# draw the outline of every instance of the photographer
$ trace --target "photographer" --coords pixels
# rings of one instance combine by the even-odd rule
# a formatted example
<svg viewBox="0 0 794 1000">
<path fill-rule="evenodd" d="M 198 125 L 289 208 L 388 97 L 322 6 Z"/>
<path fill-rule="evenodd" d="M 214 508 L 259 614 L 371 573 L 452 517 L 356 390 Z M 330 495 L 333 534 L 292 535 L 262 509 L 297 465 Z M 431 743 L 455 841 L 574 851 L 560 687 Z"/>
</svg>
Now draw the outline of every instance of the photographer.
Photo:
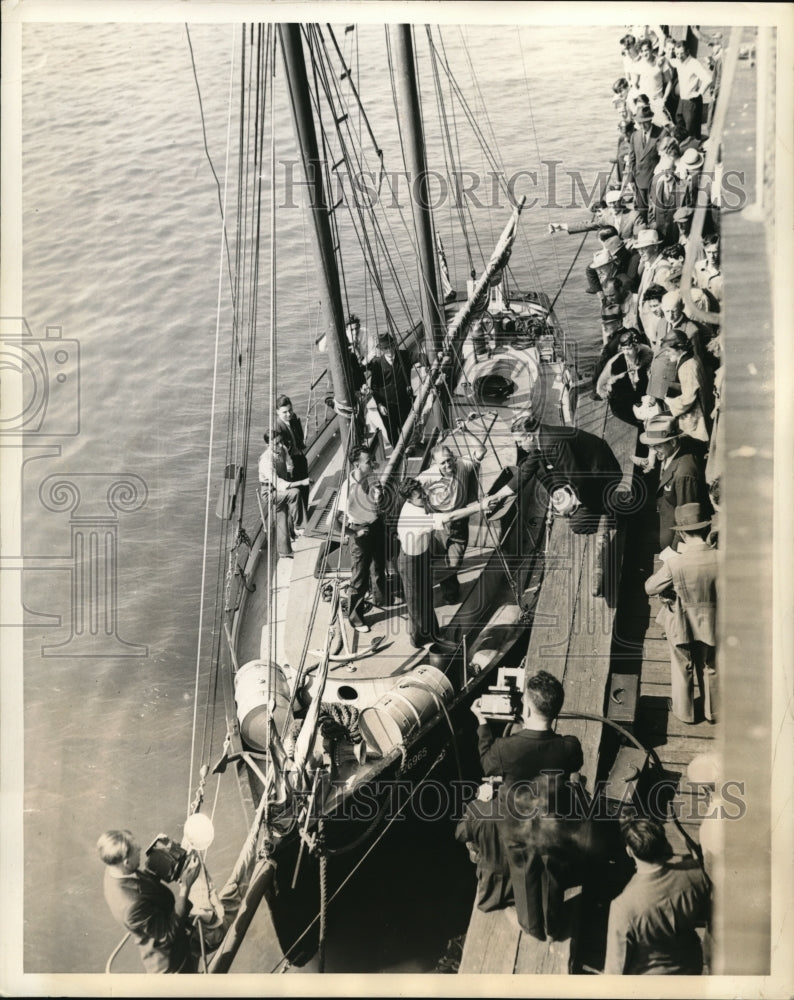
<svg viewBox="0 0 794 1000">
<path fill-rule="evenodd" d="M 102 834 L 97 841 L 99 856 L 105 864 L 104 895 L 114 918 L 127 929 L 138 945 L 141 959 L 147 973 L 187 973 L 197 971 L 197 963 L 191 951 L 187 919 L 191 906 L 187 893 L 200 872 L 200 859 L 194 851 L 188 854 L 177 879 L 178 891 L 176 895 L 151 871 L 140 867 L 141 849 L 130 831 L 111 830 Z"/>
</svg>

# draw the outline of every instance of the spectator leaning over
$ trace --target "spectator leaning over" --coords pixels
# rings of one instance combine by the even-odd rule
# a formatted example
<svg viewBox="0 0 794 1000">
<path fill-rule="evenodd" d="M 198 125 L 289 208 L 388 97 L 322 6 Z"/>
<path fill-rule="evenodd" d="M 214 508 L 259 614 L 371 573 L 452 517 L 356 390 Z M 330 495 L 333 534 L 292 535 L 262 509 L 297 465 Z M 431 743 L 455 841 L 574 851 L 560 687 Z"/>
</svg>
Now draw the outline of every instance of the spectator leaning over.
<svg viewBox="0 0 794 1000">
<path fill-rule="evenodd" d="M 621 420 L 632 425 L 642 426 L 642 422 L 637 419 L 632 408 L 638 404 L 646 393 L 648 382 L 648 372 L 653 357 L 651 348 L 641 343 L 639 332 L 635 329 L 624 329 L 619 336 L 618 351 L 606 364 L 598 380 L 596 387 L 596 394 L 599 398 L 608 399 L 611 412 Z"/>
<path fill-rule="evenodd" d="M 671 861 L 672 852 L 661 823 L 656 820 L 637 817 L 621 821 L 621 833 L 627 854 L 635 861 L 636 872 L 622 893 L 612 901 L 609 916 L 604 974 L 612 975 L 701 975 L 703 970 L 703 954 L 696 927 L 708 919 L 710 887 L 706 874 L 694 860 Z"/>
</svg>

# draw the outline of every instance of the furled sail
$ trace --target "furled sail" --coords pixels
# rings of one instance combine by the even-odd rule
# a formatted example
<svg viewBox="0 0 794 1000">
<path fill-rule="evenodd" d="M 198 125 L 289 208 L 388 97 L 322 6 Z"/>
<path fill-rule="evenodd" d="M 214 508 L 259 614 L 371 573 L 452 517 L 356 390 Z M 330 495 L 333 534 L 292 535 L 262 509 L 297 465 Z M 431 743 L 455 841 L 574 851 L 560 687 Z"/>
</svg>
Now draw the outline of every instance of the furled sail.
<svg viewBox="0 0 794 1000">
<path fill-rule="evenodd" d="M 498 281 L 509 260 L 517 232 L 518 220 L 526 199 L 522 197 L 501 235 L 491 256 L 481 275 L 471 290 L 467 301 L 458 311 L 450 323 L 445 338 L 445 345 L 450 346 L 463 339 L 472 321 L 479 317 L 486 308 L 488 287 Z"/>
</svg>

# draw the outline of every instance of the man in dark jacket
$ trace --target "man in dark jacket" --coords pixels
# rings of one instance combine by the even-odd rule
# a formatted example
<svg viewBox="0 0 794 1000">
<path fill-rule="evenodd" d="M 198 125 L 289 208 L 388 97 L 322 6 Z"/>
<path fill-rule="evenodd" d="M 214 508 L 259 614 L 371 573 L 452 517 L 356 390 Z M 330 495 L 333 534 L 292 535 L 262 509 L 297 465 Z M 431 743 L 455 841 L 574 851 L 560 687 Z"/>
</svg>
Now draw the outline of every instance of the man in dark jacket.
<svg viewBox="0 0 794 1000">
<path fill-rule="evenodd" d="M 197 971 L 196 961 L 191 952 L 187 923 L 190 906 L 187 893 L 200 872 L 200 860 L 195 854 L 188 861 L 178 881 L 179 889 L 176 896 L 155 875 L 140 867 L 141 849 L 128 830 L 111 830 L 102 834 L 97 841 L 98 852 L 105 865 L 104 895 L 113 916 L 131 935 L 137 944 L 146 973 L 184 973 Z"/>
<path fill-rule="evenodd" d="M 518 461 L 510 481 L 503 485 L 493 498 L 509 494 L 521 495 L 530 481 L 538 481 L 550 495 L 566 487 L 572 490 L 581 506 L 571 517 L 571 526 L 574 531 L 589 532 L 600 514 L 613 510 L 614 493 L 622 478 L 622 470 L 609 445 L 602 439 L 588 432 L 571 427 L 544 425 L 528 411 L 514 418 L 511 429 L 517 447 Z"/>
<path fill-rule="evenodd" d="M 513 903 L 513 894 L 508 859 L 499 834 L 503 812 L 499 796 L 493 795 L 489 798 L 476 798 L 467 804 L 463 818 L 458 822 L 455 832 L 456 839 L 466 845 L 471 859 L 476 865 L 478 887 L 476 898 L 478 908 L 484 912 L 506 907 Z M 490 789 L 485 784 L 482 789 Z"/>
<path fill-rule="evenodd" d="M 660 473 L 657 491 L 657 509 L 659 517 L 658 551 L 662 551 L 676 542 L 675 511 L 677 506 L 694 503 L 701 504 L 705 510 L 708 504 L 704 473 L 699 462 L 683 442 L 675 418 L 665 415 L 653 417 L 648 421 L 645 433 L 640 435 L 640 442 L 653 449 L 660 464 Z"/>
<path fill-rule="evenodd" d="M 550 728 L 563 706 L 564 691 L 561 683 L 547 671 L 538 671 L 527 680 L 525 692 L 525 728 L 513 735 L 494 740 L 478 699 L 471 708 L 478 721 L 479 754 L 484 774 L 504 777 L 499 799 L 503 815 L 500 825 L 500 842 L 507 859 L 515 902 L 515 916 L 521 929 L 542 941 L 547 935 L 556 940 L 564 935 L 564 891 L 568 862 L 563 828 L 554 816 L 572 817 L 572 803 L 569 782 L 571 777 L 583 764 L 582 748 L 577 737 L 559 735 Z"/>
<path fill-rule="evenodd" d="M 398 349 L 390 334 L 384 333 L 378 337 L 378 354 L 367 363 L 370 388 L 384 422 L 390 442 L 393 446 L 399 438 L 404 423 L 410 413 L 413 402 L 413 395 L 411 385 L 411 372 L 415 361 L 409 351 Z"/>
<path fill-rule="evenodd" d="M 627 854 L 636 861 L 636 873 L 621 894 L 612 901 L 609 916 L 604 974 L 612 975 L 701 975 L 703 970 L 702 950 L 696 928 L 708 918 L 710 888 L 706 875 L 694 860 L 670 862 L 671 850 L 661 823 L 653 819 L 634 818 L 623 821 L 621 830 Z"/>
<path fill-rule="evenodd" d="M 640 107 L 635 116 L 636 128 L 631 136 L 629 150 L 629 175 L 634 184 L 636 195 L 636 209 L 643 214 L 647 212 L 649 201 L 649 193 L 655 168 L 659 160 L 658 143 L 662 133 L 661 127 L 653 123 L 653 112 L 647 107 Z"/>
</svg>

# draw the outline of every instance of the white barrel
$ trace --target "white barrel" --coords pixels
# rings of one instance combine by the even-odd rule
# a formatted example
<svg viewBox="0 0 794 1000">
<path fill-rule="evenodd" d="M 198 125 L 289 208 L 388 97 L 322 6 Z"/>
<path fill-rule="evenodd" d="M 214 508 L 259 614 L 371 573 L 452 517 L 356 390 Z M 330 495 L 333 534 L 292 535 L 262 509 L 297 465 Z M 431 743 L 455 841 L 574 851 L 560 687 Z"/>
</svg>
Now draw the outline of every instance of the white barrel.
<svg viewBox="0 0 794 1000">
<path fill-rule="evenodd" d="M 359 722 L 368 750 L 382 756 L 405 741 L 407 737 L 419 729 L 436 715 L 443 712 L 441 705 L 451 702 L 454 694 L 453 685 L 440 669 L 428 664 L 422 664 L 401 680 L 373 706 L 362 711 Z"/>
<path fill-rule="evenodd" d="M 272 723 L 280 734 L 288 714 L 289 698 L 289 686 L 281 668 L 264 660 L 253 660 L 241 667 L 235 675 L 235 698 L 240 731 L 245 743 L 254 750 L 267 751 L 267 724 L 270 702 L 275 702 Z"/>
</svg>

